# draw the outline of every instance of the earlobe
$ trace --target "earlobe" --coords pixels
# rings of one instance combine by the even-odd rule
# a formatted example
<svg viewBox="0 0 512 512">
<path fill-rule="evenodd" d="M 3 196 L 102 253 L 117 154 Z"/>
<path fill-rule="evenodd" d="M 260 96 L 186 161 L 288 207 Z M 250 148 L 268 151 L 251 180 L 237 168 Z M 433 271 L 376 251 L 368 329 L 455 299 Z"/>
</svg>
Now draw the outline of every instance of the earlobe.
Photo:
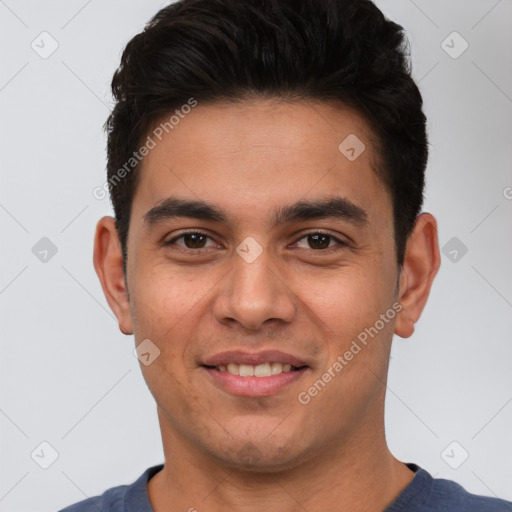
<svg viewBox="0 0 512 512">
<path fill-rule="evenodd" d="M 417 217 L 414 229 L 408 240 L 399 282 L 399 295 L 398 299 L 402 307 L 395 324 L 395 333 L 402 338 L 409 338 L 414 333 L 414 324 L 418 321 L 427 301 L 433 281 L 440 267 L 440 255 L 438 241 L 436 220 L 430 213 L 422 213 Z"/>
<path fill-rule="evenodd" d="M 128 293 L 127 292 L 123 267 L 123 263 L 117 231 L 115 227 L 115 221 L 113 217 L 105 216 L 98 221 L 95 235 L 93 261 L 95 269 L 100 281 L 106 299 L 110 307 L 118 319 L 119 325 L 119 329 L 125 334 L 133 334 Z"/>
</svg>

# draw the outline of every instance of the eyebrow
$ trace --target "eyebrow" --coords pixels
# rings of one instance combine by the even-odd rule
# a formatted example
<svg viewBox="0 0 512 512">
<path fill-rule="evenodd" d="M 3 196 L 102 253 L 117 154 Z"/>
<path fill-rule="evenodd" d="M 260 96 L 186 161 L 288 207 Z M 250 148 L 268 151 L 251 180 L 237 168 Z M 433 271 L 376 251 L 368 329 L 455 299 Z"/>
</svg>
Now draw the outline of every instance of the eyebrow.
<svg viewBox="0 0 512 512">
<path fill-rule="evenodd" d="M 298 221 L 333 218 L 345 220 L 359 227 L 367 226 L 369 222 L 368 213 L 361 207 L 346 198 L 337 196 L 332 198 L 307 201 L 301 201 L 279 208 L 273 214 L 270 220 L 272 226 Z M 143 221 L 148 227 L 152 227 L 164 221 L 176 218 L 189 218 L 224 223 L 228 222 L 228 215 L 220 208 L 201 200 L 191 200 L 174 197 L 169 197 L 160 202 L 143 215 Z"/>
</svg>

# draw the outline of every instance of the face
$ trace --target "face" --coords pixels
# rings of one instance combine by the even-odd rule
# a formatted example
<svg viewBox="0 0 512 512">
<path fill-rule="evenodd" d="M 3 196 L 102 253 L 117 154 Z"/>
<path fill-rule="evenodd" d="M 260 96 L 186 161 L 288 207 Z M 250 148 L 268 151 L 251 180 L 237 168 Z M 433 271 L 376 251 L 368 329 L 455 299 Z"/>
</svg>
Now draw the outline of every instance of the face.
<svg viewBox="0 0 512 512">
<path fill-rule="evenodd" d="M 391 196 L 372 168 L 378 161 L 369 127 L 355 112 L 335 104 L 257 100 L 233 105 L 198 105 L 146 155 L 132 206 L 128 246 L 126 307 L 113 305 L 124 333 L 133 332 L 137 344 L 149 339 L 151 364 L 140 364 L 145 380 L 157 403 L 164 443 L 176 443 L 193 453 L 242 468 L 265 471 L 287 468 L 370 441 L 383 421 L 384 392 L 391 339 L 405 311 L 397 301 L 402 289 L 395 256 Z"/>
</svg>

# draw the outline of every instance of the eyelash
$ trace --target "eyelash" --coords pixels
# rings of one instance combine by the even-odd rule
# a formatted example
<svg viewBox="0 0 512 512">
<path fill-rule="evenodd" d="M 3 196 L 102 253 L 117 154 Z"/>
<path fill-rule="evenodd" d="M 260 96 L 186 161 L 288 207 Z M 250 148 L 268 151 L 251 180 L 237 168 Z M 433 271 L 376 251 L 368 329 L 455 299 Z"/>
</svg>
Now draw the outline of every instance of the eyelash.
<svg viewBox="0 0 512 512">
<path fill-rule="evenodd" d="M 349 246 L 349 244 L 329 233 L 320 230 L 316 230 L 303 235 L 294 243 L 297 243 L 311 235 L 324 235 L 337 242 L 338 246 L 333 247 L 329 247 L 325 249 L 309 249 L 312 251 L 319 253 L 329 253 L 338 251 Z M 164 243 L 165 246 L 169 246 L 173 244 L 178 240 L 188 235 L 197 235 L 204 236 L 212 240 L 212 237 L 200 231 L 195 230 L 191 230 L 182 233 L 179 235 Z M 206 247 L 194 249 L 178 246 L 180 251 L 186 252 L 201 253 L 210 248 Z"/>
</svg>

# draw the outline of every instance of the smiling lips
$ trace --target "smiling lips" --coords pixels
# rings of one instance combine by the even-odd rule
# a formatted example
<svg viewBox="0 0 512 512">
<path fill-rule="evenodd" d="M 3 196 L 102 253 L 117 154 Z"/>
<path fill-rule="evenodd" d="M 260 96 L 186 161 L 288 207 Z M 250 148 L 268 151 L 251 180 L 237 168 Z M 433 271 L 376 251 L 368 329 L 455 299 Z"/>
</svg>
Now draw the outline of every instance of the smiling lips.
<svg viewBox="0 0 512 512">
<path fill-rule="evenodd" d="M 225 390 L 235 395 L 252 396 L 256 397 L 275 394 L 301 377 L 310 368 L 305 362 L 291 355 L 278 351 L 267 351 L 256 353 L 250 353 L 243 351 L 232 351 L 220 353 L 206 360 L 202 366 L 204 367 L 215 383 Z"/>
<path fill-rule="evenodd" d="M 226 365 L 219 365 L 215 367 L 219 371 L 226 371 L 233 375 L 238 375 L 242 377 L 267 377 L 280 374 L 284 372 L 288 372 L 298 369 L 290 364 L 284 364 L 277 362 L 273 362 L 271 363 L 265 363 L 257 365 L 230 363 Z"/>
</svg>

